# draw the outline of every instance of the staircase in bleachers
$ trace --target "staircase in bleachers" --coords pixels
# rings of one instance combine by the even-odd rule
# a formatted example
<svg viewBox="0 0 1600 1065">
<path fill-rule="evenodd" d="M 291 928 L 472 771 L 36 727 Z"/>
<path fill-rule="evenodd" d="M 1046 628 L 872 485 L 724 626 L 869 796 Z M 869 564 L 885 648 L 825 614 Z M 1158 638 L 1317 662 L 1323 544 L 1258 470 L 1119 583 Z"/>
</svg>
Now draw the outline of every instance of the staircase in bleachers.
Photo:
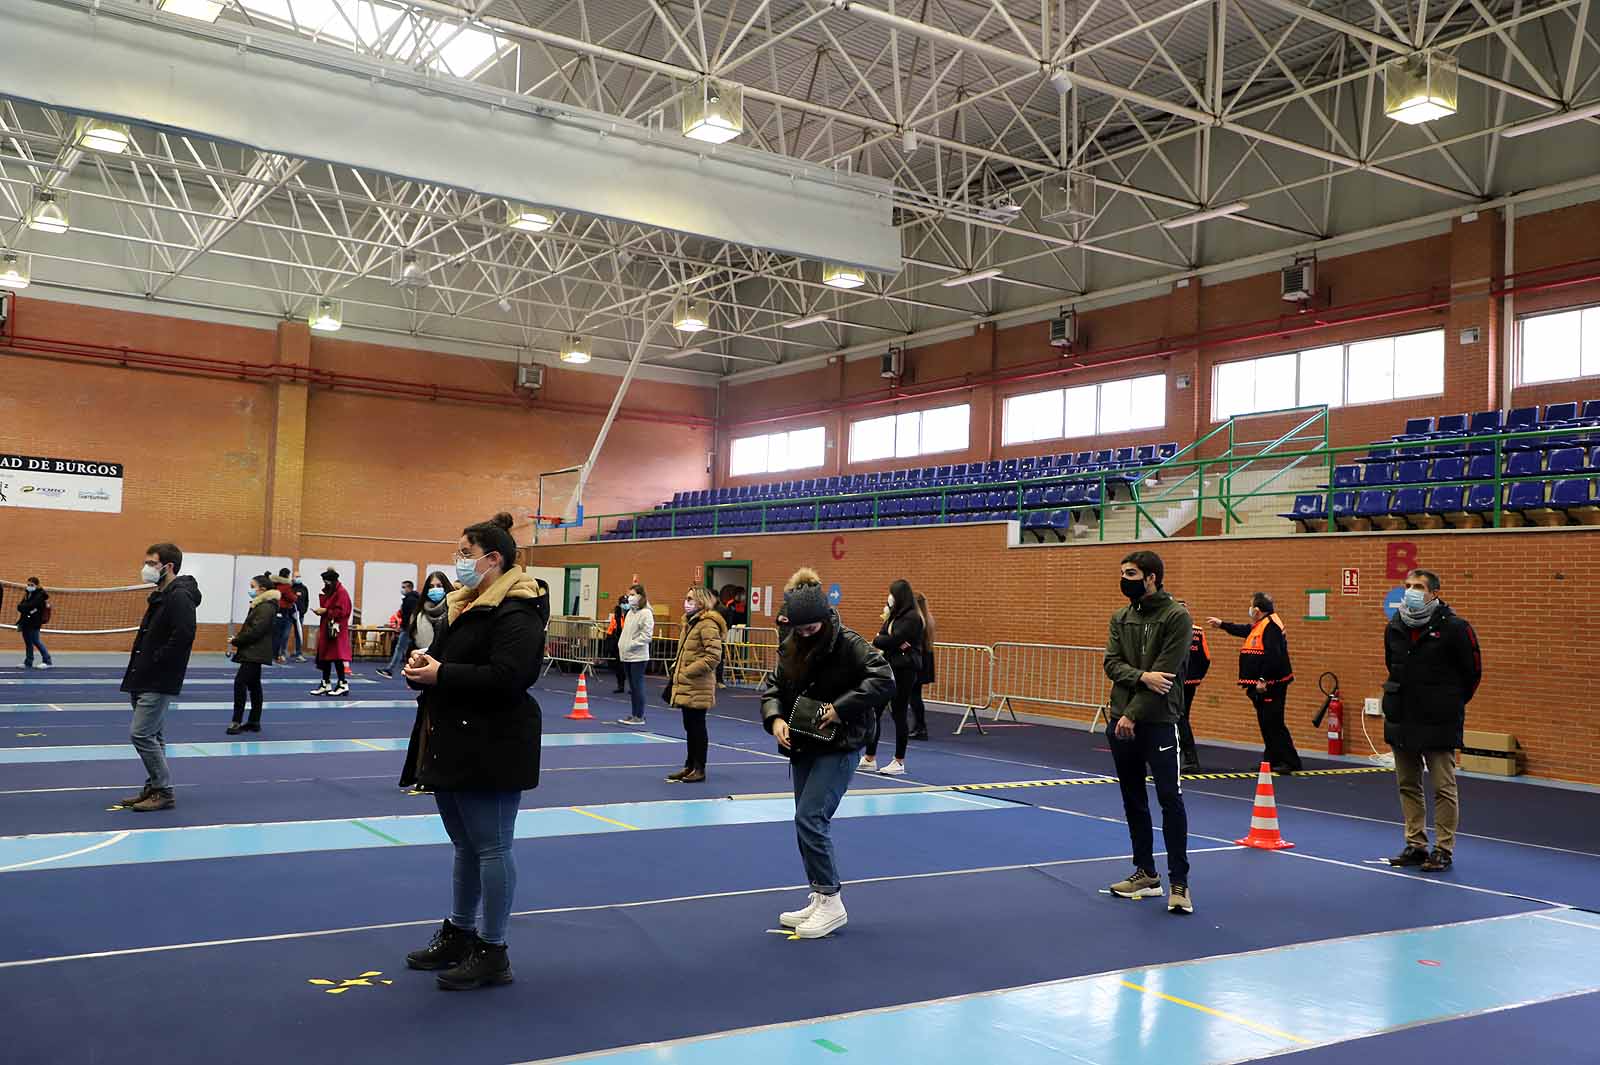
<svg viewBox="0 0 1600 1065">
<path fill-rule="evenodd" d="M 678 493 L 652 513 L 622 520 L 601 539 L 646 539 L 691 536 L 1022 520 L 1028 530 L 1066 530 L 1098 512 L 1103 492 L 1112 499 L 1127 497 L 1152 467 L 1176 454 L 1178 444 L 1166 443 L 981 463 L 957 464 Z"/>
<path fill-rule="evenodd" d="M 1330 505 L 1335 528 L 1352 531 L 1523 526 L 1600 525 L 1600 495 L 1595 486 L 1600 474 L 1600 401 L 1551 403 L 1542 412 L 1536 407 L 1407 420 L 1404 431 L 1347 464 L 1334 467 L 1331 492 L 1297 495 L 1292 512 L 1281 514 L 1299 531 L 1327 531 Z"/>
</svg>

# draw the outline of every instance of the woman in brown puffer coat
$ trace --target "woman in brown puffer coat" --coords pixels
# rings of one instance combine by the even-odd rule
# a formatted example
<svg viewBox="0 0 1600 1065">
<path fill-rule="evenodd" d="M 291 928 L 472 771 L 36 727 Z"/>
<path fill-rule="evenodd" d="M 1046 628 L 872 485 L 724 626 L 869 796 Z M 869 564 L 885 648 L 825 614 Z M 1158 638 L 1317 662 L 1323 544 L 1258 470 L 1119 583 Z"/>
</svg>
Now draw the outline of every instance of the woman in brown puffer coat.
<svg viewBox="0 0 1600 1065">
<path fill-rule="evenodd" d="M 716 677 L 728 625 L 716 608 L 716 599 L 704 587 L 691 587 L 686 594 L 684 602 L 684 625 L 672 674 L 671 705 L 681 709 L 688 742 L 688 752 L 684 769 L 668 776 L 667 781 L 678 783 L 700 783 L 706 780 L 706 763 L 709 741 L 706 720 L 707 712 L 715 706 L 717 684 Z"/>
</svg>

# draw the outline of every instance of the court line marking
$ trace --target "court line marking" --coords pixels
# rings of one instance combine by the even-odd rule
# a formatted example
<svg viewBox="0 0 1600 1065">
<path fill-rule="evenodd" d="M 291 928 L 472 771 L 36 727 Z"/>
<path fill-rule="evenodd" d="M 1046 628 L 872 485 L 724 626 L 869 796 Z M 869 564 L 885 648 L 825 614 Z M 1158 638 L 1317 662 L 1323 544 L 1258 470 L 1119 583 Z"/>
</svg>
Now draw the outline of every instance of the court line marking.
<svg viewBox="0 0 1600 1065">
<path fill-rule="evenodd" d="M 405 846 L 404 842 L 373 827 L 358 819 L 350 819 L 349 823 L 368 832 L 377 837 L 391 844 Z"/>
<path fill-rule="evenodd" d="M 129 948 L 41 958 L 0 961 L 0 969 L 198 949 L 283 941 L 414 927 L 437 927 L 438 918 L 383 923 L 327 929 Z M 511 917 L 549 916 L 618 909 L 623 910 L 808 890 L 808 883 L 621 902 L 532 909 L 512 912 Z M 881 876 L 843 881 L 844 886 L 860 886 L 911 880 L 1023 871 L 1063 866 L 1132 860 L 1131 853 L 1018 864 Z M 1230 846 L 1214 849 L 1222 851 L 1243 849 Z M 1210 849 L 1199 849 L 1188 853 L 1208 853 Z"/>
<path fill-rule="evenodd" d="M 386 753 L 393 753 L 393 749 L 382 747 L 367 740 L 358 738 L 353 740 L 354 743 L 373 750 L 382 751 Z"/>
<path fill-rule="evenodd" d="M 1535 914 L 1543 919 L 1557 923 L 1583 928 L 1593 931 L 1600 931 L 1600 925 L 1591 924 L 1567 920 L 1545 914 Z"/>
<path fill-rule="evenodd" d="M 1575 850 L 1556 846 L 1531 843 L 1500 837 L 1459 831 L 1455 832 L 1458 837 L 1482 840 L 1591 858 L 1600 857 L 1600 853 Z M 1279 802 L 1277 808 L 1337 817 L 1396 827 L 1403 827 L 1403 822 Z M 1254 804 L 1254 796 L 1236 796 L 1196 789 L 1189 789 L 1188 793 Z"/>
<path fill-rule="evenodd" d="M 730 1037 L 742 1036 L 903 1012 L 1118 976 L 1132 972 L 1150 972 L 1220 961 L 1327 946 L 1340 943 L 1517 919 L 1537 915 L 1533 910 L 1518 913 L 1370 933 L 1363 933 L 1226 954 L 1219 954 L 1145 966 L 1138 969 L 1115 969 L 1003 988 L 953 995 L 945 997 L 754 1026 L 651 1043 L 635 1044 L 555 1058 L 524 1060 L 513 1065 L 558 1065 L 646 1051 L 663 1052 L 676 1047 Z M 1592 993 L 1594 988 L 1544 999 L 1537 999 L 1481 1011 L 1486 1013 Z M 1254 1054 L 1235 1063 L 1260 1061 L 1283 1052 Z M 1435 1023 L 1456 1018 L 1441 1017 L 1401 1026 L 1396 1029 Z M 1350 1041 L 1346 1038 L 1330 1040 L 1320 1045 L 1330 1045 Z M 1385 1033 L 1381 1032 L 1365 1033 L 1359 1039 Z"/>
<path fill-rule="evenodd" d="M 1308 1046 L 1312 1040 L 1256 1022 L 1235 1014 L 1217 1009 L 1179 997 L 1156 991 L 1126 979 L 1119 980 L 1119 984 L 1123 987 L 1239 1025 L 1260 1033 Z"/>
<path fill-rule="evenodd" d="M 590 818 L 631 831 L 640 831 L 639 827 L 589 811 L 577 806 L 570 806 L 565 808 Z"/>
<path fill-rule="evenodd" d="M 0 867 L 0 872 L 7 872 L 50 863 L 80 856 L 120 842 L 131 834 L 131 829 L 116 834 L 109 838 L 92 845 L 67 853 L 44 857 Z"/>
</svg>

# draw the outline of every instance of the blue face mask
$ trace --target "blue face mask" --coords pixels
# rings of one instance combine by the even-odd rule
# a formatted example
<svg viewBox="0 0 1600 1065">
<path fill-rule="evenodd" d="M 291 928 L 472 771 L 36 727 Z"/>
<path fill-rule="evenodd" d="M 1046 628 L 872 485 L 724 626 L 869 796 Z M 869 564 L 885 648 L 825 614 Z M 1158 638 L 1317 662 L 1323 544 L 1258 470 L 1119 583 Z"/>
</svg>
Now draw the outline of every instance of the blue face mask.
<svg viewBox="0 0 1600 1065">
<path fill-rule="evenodd" d="M 476 568 L 477 559 L 456 559 L 455 564 L 458 583 L 469 589 L 476 588 L 481 581 L 482 576 Z"/>
<path fill-rule="evenodd" d="M 435 586 L 428 589 L 427 597 L 431 603 L 440 603 L 444 598 L 446 593 L 443 588 Z"/>
<path fill-rule="evenodd" d="M 1403 603 L 1406 609 L 1413 612 L 1421 611 L 1425 605 L 1425 594 L 1421 589 L 1407 588 L 1403 595 Z"/>
</svg>

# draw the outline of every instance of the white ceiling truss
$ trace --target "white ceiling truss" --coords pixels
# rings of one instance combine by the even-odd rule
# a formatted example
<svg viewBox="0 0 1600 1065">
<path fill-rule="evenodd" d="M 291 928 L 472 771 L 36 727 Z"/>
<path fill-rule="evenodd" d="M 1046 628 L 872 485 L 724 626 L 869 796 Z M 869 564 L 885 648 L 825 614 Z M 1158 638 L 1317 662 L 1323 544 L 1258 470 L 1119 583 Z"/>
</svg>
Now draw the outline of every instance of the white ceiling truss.
<svg viewBox="0 0 1600 1065">
<path fill-rule="evenodd" d="M 639 340 L 644 318 L 686 291 L 713 302 L 713 327 L 691 337 L 660 331 L 647 340 L 645 360 L 714 377 L 854 349 L 1027 308 L 1076 300 L 1482 204 L 1513 193 L 1600 177 L 1600 118 L 1510 141 L 1508 126 L 1600 100 L 1600 0 L 598 0 L 228 0 L 217 26 L 239 32 L 241 51 L 288 35 L 332 66 L 354 57 L 426 74 L 434 93 L 467 84 L 643 123 L 675 122 L 675 98 L 704 73 L 743 86 L 746 147 L 892 181 L 905 268 L 848 293 L 822 286 L 818 262 L 610 220 L 564 213 L 544 234 L 507 230 L 502 203 L 471 193 L 136 125 L 123 155 L 75 147 L 72 115 L 0 97 L 0 244 L 29 252 L 41 287 L 267 317 L 303 316 L 319 295 L 343 299 L 346 328 L 518 358 L 547 358 L 571 331 L 593 336 L 597 364 L 621 366 Z M 1457 114 L 1408 127 L 1383 116 L 1383 63 L 1426 48 L 1454 55 L 1462 78 Z M 1068 169 L 1092 172 L 1098 187 L 1094 217 L 1072 229 L 1042 221 L 1041 182 Z M 37 185 L 67 190 L 74 226 L 64 237 L 28 232 L 21 223 Z M 1162 222 L 1242 200 L 1247 209 L 1176 229 Z M 423 288 L 391 283 L 401 257 L 413 256 L 428 276 Z M 994 268 L 1000 276 L 951 288 L 949 278 Z M 94 0 L 10 0 L 88 9 Z M 102 0 L 106 18 L 131 0 Z M 188 20 L 161 16 L 176 34 Z"/>
</svg>

